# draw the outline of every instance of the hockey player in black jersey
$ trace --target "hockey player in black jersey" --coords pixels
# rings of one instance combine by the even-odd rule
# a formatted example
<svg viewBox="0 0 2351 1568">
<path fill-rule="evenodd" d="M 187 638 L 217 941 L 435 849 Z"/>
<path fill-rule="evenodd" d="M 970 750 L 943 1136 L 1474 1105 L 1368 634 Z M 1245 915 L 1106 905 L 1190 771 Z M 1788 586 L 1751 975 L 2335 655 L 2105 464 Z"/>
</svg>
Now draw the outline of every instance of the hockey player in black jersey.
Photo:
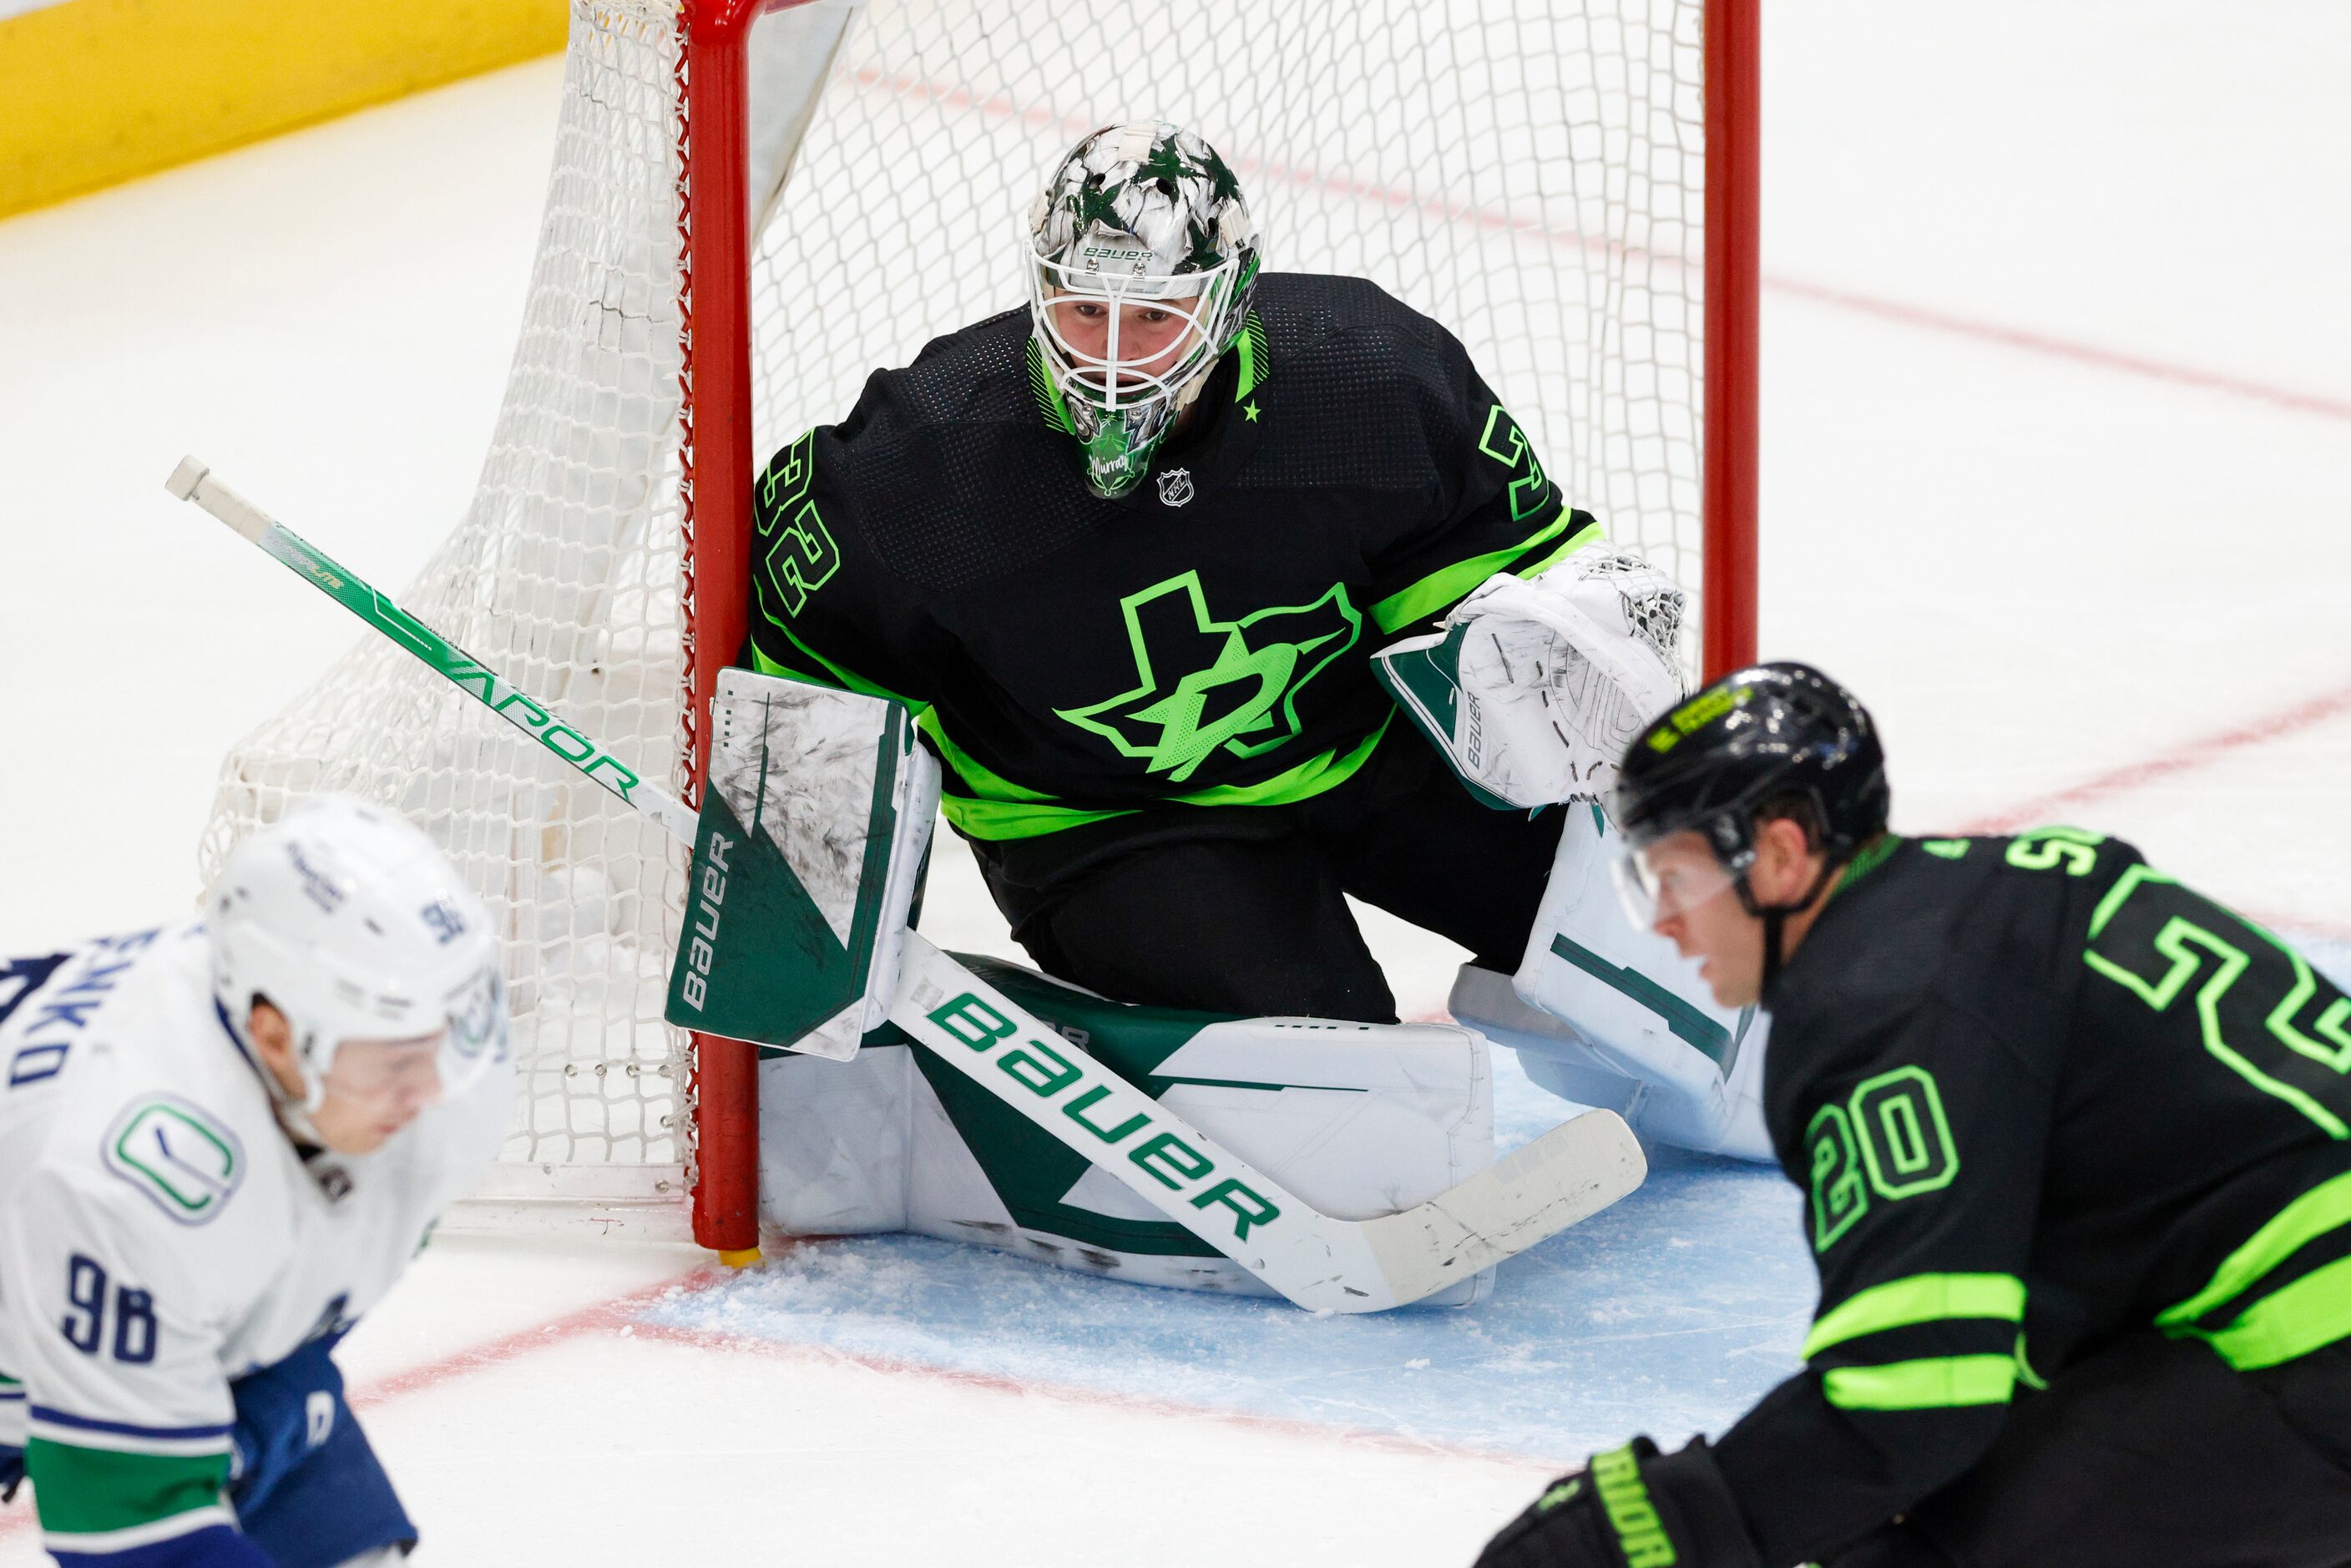
<svg viewBox="0 0 2351 1568">
<path fill-rule="evenodd" d="M 1568 812 L 1490 810 L 1594 797 L 1633 728 L 1679 694 L 1671 652 L 1681 596 L 1661 574 L 1604 547 L 1601 524 L 1569 504 L 1508 412 L 1446 329 L 1360 279 L 1260 271 L 1257 234 L 1231 171 L 1202 140 L 1165 124 L 1134 124 L 1090 135 L 1058 167 L 1029 220 L 1030 305 L 936 340 L 907 369 L 875 372 L 852 413 L 779 451 L 757 482 L 752 645 L 758 668 L 904 699 L 945 769 L 944 815 L 968 841 L 1014 933 L 1047 971 L 1123 1001 L 1223 1011 L 1393 1021 L 1395 1004 L 1342 897 L 1350 894 L 1461 943 L 1505 978 L 1519 967 Z M 1458 737 L 1453 692 L 1480 658 L 1492 673 L 1486 727 Z M 1427 688 L 1409 709 L 1439 745 L 1423 744 L 1380 679 L 1401 648 L 1418 656 L 1398 681 Z M 1468 655 L 1442 643 L 1474 619 L 1492 630 Z"/>
<path fill-rule="evenodd" d="M 1804 1366 L 1721 1437 L 1665 1456 L 1644 1437 L 1561 1479 L 1489 1545 L 1481 1568 L 1784 1568 L 1813 1561 L 1834 1567 L 2331 1568 L 2351 1562 L 2351 1002 L 2291 947 L 2095 833 L 2056 827 L 2006 839 L 1891 836 L 1879 743 L 1865 710 L 1816 671 L 1785 663 L 1737 671 L 1656 721 L 1631 746 L 1613 800 L 1633 852 L 1624 865 L 1628 902 L 1704 963 L 1719 998 L 1761 998 L 1776 1020 L 1764 1103 L 1778 1159 L 1806 1195 L 1804 1227 L 1823 1282 Z"/>
</svg>

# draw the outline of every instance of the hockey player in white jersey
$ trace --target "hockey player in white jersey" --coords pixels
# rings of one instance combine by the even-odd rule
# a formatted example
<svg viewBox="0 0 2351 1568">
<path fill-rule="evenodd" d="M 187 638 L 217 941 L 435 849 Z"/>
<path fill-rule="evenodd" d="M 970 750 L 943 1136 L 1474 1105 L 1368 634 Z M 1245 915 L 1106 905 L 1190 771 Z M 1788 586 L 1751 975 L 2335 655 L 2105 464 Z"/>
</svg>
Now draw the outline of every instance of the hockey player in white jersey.
<svg viewBox="0 0 2351 1568">
<path fill-rule="evenodd" d="M 343 798 L 307 802 L 231 853 L 198 924 L 102 940 L 0 971 L 0 1482 L 30 1478 L 47 1547 L 73 1568 L 316 1568 L 396 1560 L 416 1532 L 344 1401 L 332 1347 L 398 1278 L 446 1203 L 468 1190 L 496 1147 L 511 1098 L 507 1007 L 488 915 L 425 835 L 392 815 Z"/>
</svg>

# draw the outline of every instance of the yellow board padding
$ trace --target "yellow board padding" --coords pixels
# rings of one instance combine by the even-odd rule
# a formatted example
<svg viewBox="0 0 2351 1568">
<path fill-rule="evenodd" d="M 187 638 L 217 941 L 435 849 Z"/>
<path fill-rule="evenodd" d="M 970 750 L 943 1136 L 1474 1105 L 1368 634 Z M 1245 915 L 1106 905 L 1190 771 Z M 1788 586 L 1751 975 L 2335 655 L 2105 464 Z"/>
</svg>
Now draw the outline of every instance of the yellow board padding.
<svg viewBox="0 0 2351 1568">
<path fill-rule="evenodd" d="M 37 207 L 404 95 L 563 48 L 568 16 L 566 0 L 67 0 L 0 21 L 0 217 Z"/>
</svg>

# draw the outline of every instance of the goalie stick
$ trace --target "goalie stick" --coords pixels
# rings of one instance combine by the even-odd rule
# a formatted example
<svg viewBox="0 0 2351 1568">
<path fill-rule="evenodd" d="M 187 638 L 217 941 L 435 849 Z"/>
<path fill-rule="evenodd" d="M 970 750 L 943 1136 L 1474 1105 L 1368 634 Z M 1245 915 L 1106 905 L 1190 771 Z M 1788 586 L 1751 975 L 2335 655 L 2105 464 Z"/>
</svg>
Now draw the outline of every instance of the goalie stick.
<svg viewBox="0 0 2351 1568">
<path fill-rule="evenodd" d="M 1420 1206 L 1368 1220 L 1345 1220 L 1320 1213 L 1093 1060 L 955 960 L 910 932 L 888 1016 L 908 1035 L 1029 1121 L 1113 1175 L 1138 1195 L 1303 1309 L 1354 1313 L 1415 1302 L 1594 1214 L 1639 1186 L 1646 1162 L 1625 1122 L 1610 1111 L 1587 1111 Z M 699 821 L 681 801 L 652 784 L 216 479 L 191 456 L 166 481 L 173 496 L 191 500 L 339 601 L 564 761 L 691 846 Z"/>
<path fill-rule="evenodd" d="M 545 708 L 225 486 L 211 477 L 206 465 L 187 456 L 166 481 L 167 490 L 183 500 L 190 500 L 308 581 L 590 779 L 690 845 L 695 833 L 697 813 L 657 786 L 643 779 L 594 741 L 556 720 Z"/>
</svg>

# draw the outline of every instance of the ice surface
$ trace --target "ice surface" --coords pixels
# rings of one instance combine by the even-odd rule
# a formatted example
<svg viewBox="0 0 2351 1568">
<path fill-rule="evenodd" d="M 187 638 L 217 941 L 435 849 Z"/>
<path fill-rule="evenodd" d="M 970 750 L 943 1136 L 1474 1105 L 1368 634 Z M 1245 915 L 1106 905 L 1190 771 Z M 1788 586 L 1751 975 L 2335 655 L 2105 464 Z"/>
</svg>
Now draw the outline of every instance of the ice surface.
<svg viewBox="0 0 2351 1568">
<path fill-rule="evenodd" d="M 1722 1429 L 1792 1370 L 1818 1295 L 1796 1190 L 1776 1169 L 1653 1146 L 1648 1182 L 1614 1207 L 1501 1266 L 1494 1296 L 1478 1308 L 1320 1318 L 1278 1303 L 1172 1292 L 1036 1267 L 1011 1257 L 925 1239 L 893 1237 L 810 1241 L 753 1272 L 662 1304 L 648 1321 L 726 1334 L 820 1346 L 864 1357 L 1279 1418 L 1317 1422 L 1473 1449 L 1569 1460 L 1645 1430 L 1664 1438 Z M 1510 1051 L 1496 1053 L 1498 1145 L 1513 1148 L 1557 1124 L 1564 1104 L 1528 1082 Z M 2300 945 L 2338 983 L 2351 984 L 2351 943 L 2304 938 Z"/>
<path fill-rule="evenodd" d="M 2297 0 L 1985 0 L 1960 11 L 1817 0 L 1766 17 L 1763 617 L 1765 653 L 1813 659 L 1861 690 L 1887 729 L 1900 825 L 1948 831 L 2162 758 L 2181 765 L 2088 793 L 2059 814 L 2136 840 L 2159 865 L 2294 936 L 2336 977 L 2351 977 L 2351 706 L 2255 742 L 2199 746 L 2351 685 L 2351 368 L 2341 256 L 2351 250 L 2351 8 Z M 1273 1305 L 1156 1293 L 915 1240 L 830 1242 L 646 1309 L 638 1333 L 549 1332 L 547 1349 L 452 1365 L 451 1354 L 684 1270 L 689 1260 L 594 1243 L 558 1252 L 443 1240 L 347 1347 L 359 1385 L 423 1365 L 444 1380 L 368 1407 L 368 1424 L 427 1531 L 426 1562 L 626 1565 L 708 1560 L 746 1541 L 789 1541 L 802 1562 L 1099 1563 L 1092 1542 L 1040 1532 L 1034 1491 L 995 1483 L 1002 1470 L 1060 1479 L 1102 1519 L 1165 1519 L 1173 1474 L 1206 1477 L 1234 1521 L 1133 1561 L 1460 1563 L 1554 1463 L 1633 1432 L 1716 1428 L 1792 1365 L 1813 1290 L 1791 1191 L 1770 1171 L 1661 1156 L 1641 1193 L 1509 1266 L 1481 1308 L 1321 1321 Z M 543 193 L 557 71 L 525 66 L 0 225 L 0 953 L 26 952 L 184 911 L 218 757 L 355 637 L 347 617 L 161 489 L 188 450 L 375 582 L 400 584 L 466 505 L 504 383 Z M 925 929 L 944 946 L 1013 952 L 961 846 L 943 840 Z M 1381 916 L 1369 925 L 1406 1015 L 1439 1007 L 1457 954 Z M 1531 1136 L 1557 1112 L 1505 1069 L 1504 1134 Z M 0 1564 L 37 1560 L 22 1502 L 0 1512 Z M 2062 350 L 2064 341 L 2179 372 L 2157 376 Z M 1405 1437 L 1409 1452 L 1335 1436 L 1347 1427 Z"/>
<path fill-rule="evenodd" d="M 1677 1434 L 1720 1428 L 1792 1369 L 1817 1294 L 1793 1190 L 1774 1170 L 1657 1148 L 1647 1184 L 1614 1207 L 1501 1266 L 1494 1297 L 1476 1308 L 1321 1318 L 1280 1303 L 1165 1291 L 1036 1267 L 1008 1256 L 924 1239 L 888 1237 L 807 1242 L 757 1271 L 658 1309 L 655 1322 L 824 1346 L 865 1356 L 1276 1417 L 1322 1422 L 1472 1448 L 1565 1459 L 1645 1428 Z M 1496 1075 L 1499 1142 L 1511 1147 L 1556 1124 L 1567 1107 L 1527 1081 L 1510 1052 L 1499 1052 Z"/>
</svg>

